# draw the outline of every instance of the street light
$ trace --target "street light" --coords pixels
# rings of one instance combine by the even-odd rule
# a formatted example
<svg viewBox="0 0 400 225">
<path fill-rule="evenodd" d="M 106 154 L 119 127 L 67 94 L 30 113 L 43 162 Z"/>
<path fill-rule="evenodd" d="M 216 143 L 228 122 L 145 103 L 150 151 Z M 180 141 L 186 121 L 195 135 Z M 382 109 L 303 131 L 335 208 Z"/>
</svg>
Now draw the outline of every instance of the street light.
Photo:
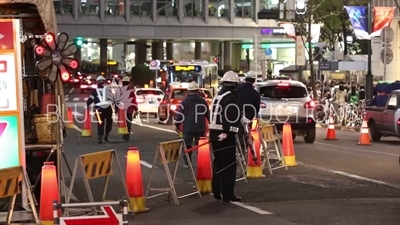
<svg viewBox="0 0 400 225">
<path fill-rule="evenodd" d="M 307 6 L 305 0 L 296 0 L 295 5 L 295 11 L 297 15 L 303 15 L 305 14 L 307 10 Z"/>
</svg>

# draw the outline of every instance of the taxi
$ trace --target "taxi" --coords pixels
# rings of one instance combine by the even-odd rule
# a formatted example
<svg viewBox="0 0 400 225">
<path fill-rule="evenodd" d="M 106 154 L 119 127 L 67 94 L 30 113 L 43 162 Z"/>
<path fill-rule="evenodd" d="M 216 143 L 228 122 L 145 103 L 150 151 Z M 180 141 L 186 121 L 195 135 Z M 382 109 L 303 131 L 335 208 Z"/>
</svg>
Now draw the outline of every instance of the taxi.
<svg viewBox="0 0 400 225">
<path fill-rule="evenodd" d="M 178 85 L 178 87 L 172 87 L 170 91 L 164 95 L 164 99 L 160 102 L 157 115 L 158 123 L 163 124 L 172 125 L 174 116 L 175 116 L 177 110 L 179 105 L 184 98 L 186 97 L 187 93 L 187 88 L 184 84 L 182 85 Z M 207 89 L 201 88 L 200 91 L 201 94 L 206 100 L 209 105 L 212 103 L 213 96 L 211 92 Z"/>
</svg>

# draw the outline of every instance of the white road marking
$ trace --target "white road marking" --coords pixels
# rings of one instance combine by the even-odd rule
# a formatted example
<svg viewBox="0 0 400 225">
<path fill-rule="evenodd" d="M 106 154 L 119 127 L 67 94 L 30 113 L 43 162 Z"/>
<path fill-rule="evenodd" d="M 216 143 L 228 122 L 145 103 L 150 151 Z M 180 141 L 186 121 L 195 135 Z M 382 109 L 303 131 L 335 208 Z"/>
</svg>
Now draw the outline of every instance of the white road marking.
<svg viewBox="0 0 400 225">
<path fill-rule="evenodd" d="M 68 97 L 65 97 L 65 98 L 66 103 L 69 99 Z"/>
<path fill-rule="evenodd" d="M 88 99 L 88 97 L 86 97 L 85 96 L 84 101 L 87 101 Z"/>
<path fill-rule="evenodd" d="M 297 161 L 298 164 L 309 168 L 318 170 L 335 174 L 346 177 L 358 180 L 369 182 L 375 184 L 389 187 L 393 188 L 398 189 L 400 190 L 400 185 L 398 185 L 382 181 L 369 178 L 365 177 L 340 171 L 328 169 L 321 167 L 304 163 Z"/>
<path fill-rule="evenodd" d="M 71 90 L 69 92 L 70 95 L 74 90 L 74 88 L 71 88 Z"/>
<path fill-rule="evenodd" d="M 83 117 L 84 115 L 78 112 L 74 111 L 72 111 L 72 115 L 75 117 Z"/>
<path fill-rule="evenodd" d="M 261 215 L 272 215 L 273 213 L 266 211 L 256 207 L 251 206 L 241 202 L 230 202 L 235 205 L 251 211 L 257 213 Z"/>
<path fill-rule="evenodd" d="M 66 99 L 69 95 L 67 95 L 69 94 L 65 95 Z"/>
<path fill-rule="evenodd" d="M 354 150 L 354 151 L 370 153 L 382 155 L 392 156 L 397 157 L 399 157 L 399 155 L 397 154 L 382 152 L 369 150 L 359 149 L 354 147 L 340 146 L 340 147 L 340 148 L 345 149 Z M 316 144 L 332 147 L 338 148 L 339 146 L 337 145 L 330 144 L 318 142 L 313 142 Z"/>
<path fill-rule="evenodd" d="M 82 130 L 78 127 L 75 125 L 74 124 L 74 129 L 77 130 L 77 131 L 82 133 Z"/>
<path fill-rule="evenodd" d="M 65 194 L 63 193 L 69 193 L 69 188 L 68 188 L 63 180 L 61 180 L 61 193 L 63 197 L 67 197 L 63 195 Z M 78 201 L 79 201 L 76 196 L 72 193 L 71 198 L 71 200 Z"/>
</svg>

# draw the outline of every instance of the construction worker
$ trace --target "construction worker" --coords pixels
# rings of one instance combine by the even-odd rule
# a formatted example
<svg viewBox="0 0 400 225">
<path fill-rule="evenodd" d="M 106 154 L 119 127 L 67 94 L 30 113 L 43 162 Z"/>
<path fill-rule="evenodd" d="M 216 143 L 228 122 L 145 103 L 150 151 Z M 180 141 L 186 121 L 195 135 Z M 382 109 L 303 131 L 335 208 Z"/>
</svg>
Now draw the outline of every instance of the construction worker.
<svg viewBox="0 0 400 225">
<path fill-rule="evenodd" d="M 130 76 L 124 76 L 122 80 L 122 84 L 124 88 L 125 87 L 128 86 L 126 90 L 126 91 L 130 92 L 130 96 L 128 96 L 132 99 L 132 103 L 131 101 L 130 105 L 125 106 L 126 119 L 127 121 L 128 134 L 124 134 L 122 137 L 125 141 L 129 141 L 130 139 L 130 135 L 132 126 L 132 122 L 134 117 L 138 110 L 138 107 L 134 90 L 131 85 L 131 81 L 129 77 Z"/>
<path fill-rule="evenodd" d="M 212 146 L 214 158 L 213 163 L 213 172 L 212 187 L 214 198 L 218 200 L 223 199 L 224 202 L 237 201 L 241 201 L 241 198 L 234 194 L 234 189 L 236 177 L 237 164 L 236 153 L 236 135 L 239 130 L 242 115 L 237 100 L 238 100 L 236 92 L 239 82 L 239 77 L 234 71 L 228 71 L 223 75 L 222 82 L 222 87 L 217 96 L 213 99 L 209 128 L 210 131 L 209 136 Z"/>
<path fill-rule="evenodd" d="M 86 108 L 88 108 L 93 102 L 95 106 L 95 113 L 98 120 L 97 130 L 98 138 L 98 143 L 103 143 L 103 135 L 105 141 L 109 142 L 109 134 L 112 129 L 112 122 L 113 124 L 112 116 L 113 112 L 112 108 L 111 103 L 107 101 L 106 97 L 107 89 L 108 88 L 105 84 L 105 78 L 99 74 L 96 79 L 97 85 L 97 89 L 93 90 L 86 103 Z M 104 133 L 104 127 L 105 129 L 105 136 Z"/>
<path fill-rule="evenodd" d="M 244 83 L 238 87 L 236 92 L 238 96 L 238 103 L 241 110 L 247 120 L 245 121 L 248 125 L 255 118 L 256 118 L 259 112 L 260 108 L 260 94 L 255 90 L 253 86 L 257 78 L 256 72 L 252 71 L 247 71 L 245 79 L 245 83 Z M 241 142 L 242 150 L 246 150 L 245 140 L 243 139 L 244 135 L 244 127 L 240 125 L 239 135 Z"/>
<path fill-rule="evenodd" d="M 178 130 L 182 131 L 183 135 L 183 139 L 187 149 L 191 148 L 194 139 L 195 145 L 199 145 L 198 144 L 200 137 L 205 137 L 206 127 L 206 122 L 209 121 L 209 117 L 210 113 L 208 104 L 204 98 L 200 96 L 199 89 L 199 85 L 195 82 L 190 82 L 187 89 L 188 93 L 179 106 L 176 113 L 175 118 L 175 125 Z M 192 152 L 188 152 L 189 159 L 184 155 L 184 167 L 188 169 L 188 160 L 191 161 Z"/>
</svg>

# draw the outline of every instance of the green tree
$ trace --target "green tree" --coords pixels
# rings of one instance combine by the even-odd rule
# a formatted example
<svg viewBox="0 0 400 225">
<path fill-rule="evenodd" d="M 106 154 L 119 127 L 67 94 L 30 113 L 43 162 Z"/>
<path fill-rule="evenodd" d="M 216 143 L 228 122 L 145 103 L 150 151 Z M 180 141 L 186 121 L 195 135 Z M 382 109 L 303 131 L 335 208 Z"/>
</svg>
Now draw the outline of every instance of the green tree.
<svg viewBox="0 0 400 225">
<path fill-rule="evenodd" d="M 148 66 L 142 65 L 137 65 L 131 69 L 131 78 L 134 85 L 144 86 L 145 84 L 149 84 L 151 80 L 154 80 L 154 71 L 151 71 Z"/>
</svg>

